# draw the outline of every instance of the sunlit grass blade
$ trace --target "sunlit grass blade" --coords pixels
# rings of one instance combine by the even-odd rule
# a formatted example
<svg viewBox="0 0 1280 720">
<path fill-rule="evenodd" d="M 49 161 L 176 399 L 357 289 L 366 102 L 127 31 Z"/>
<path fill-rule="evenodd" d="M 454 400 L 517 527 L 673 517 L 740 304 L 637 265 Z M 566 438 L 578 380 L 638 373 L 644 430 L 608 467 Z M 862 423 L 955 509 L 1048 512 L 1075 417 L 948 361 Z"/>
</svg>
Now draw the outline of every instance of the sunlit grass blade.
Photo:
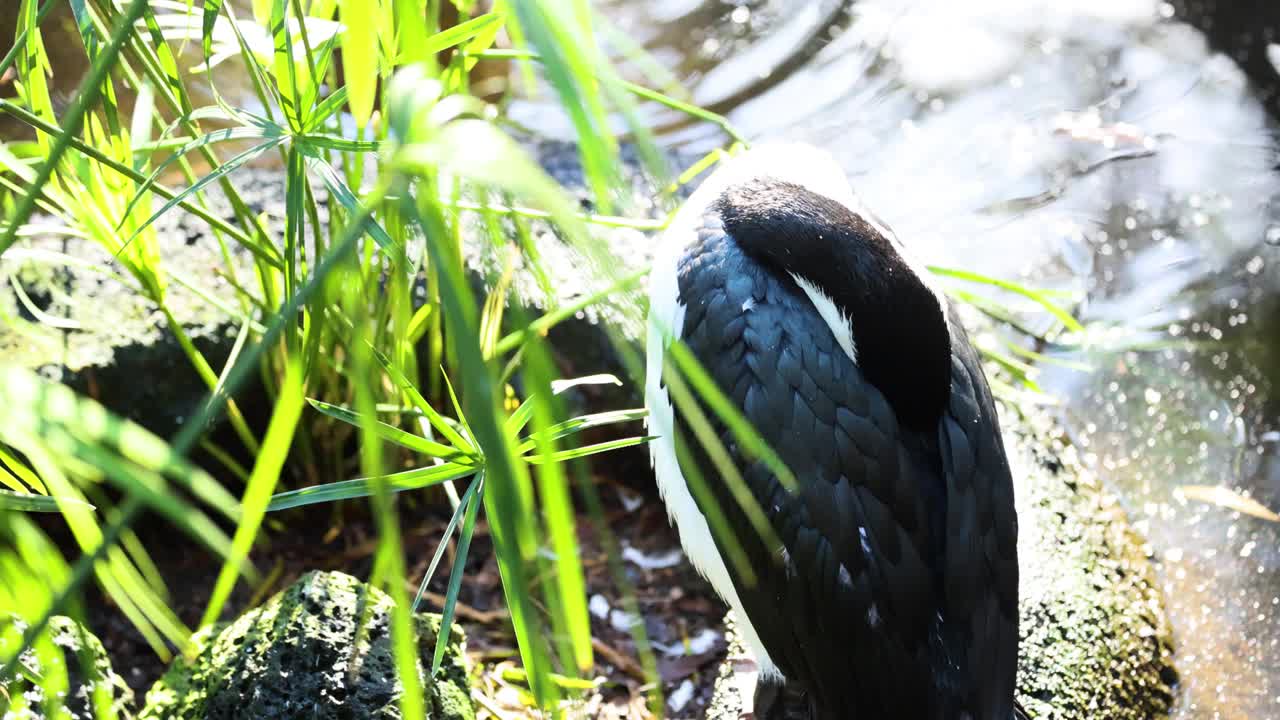
<svg viewBox="0 0 1280 720">
<path fill-rule="evenodd" d="M 306 127 L 308 133 L 323 127 L 324 123 L 340 111 L 343 104 L 347 101 L 349 93 L 347 87 L 343 86 L 333 92 L 317 105 L 309 116 L 308 123 Z"/>
<path fill-rule="evenodd" d="M 595 385 L 610 384 L 621 387 L 622 383 L 616 376 L 609 374 L 597 374 L 572 379 L 552 381 L 551 388 L 552 394 L 559 394 L 573 388 L 585 385 Z M 519 435 L 532 417 L 538 395 L 535 393 L 526 398 L 509 417 L 506 426 L 507 431 L 514 437 Z"/>
<path fill-rule="evenodd" d="M 214 229 L 231 237 L 261 260 L 274 267 L 280 267 L 281 263 L 273 250 L 259 242 L 223 219 L 185 198 L 178 198 L 178 193 L 156 184 L 152 188 L 153 192 L 168 199 L 177 198 L 180 207 L 207 222 Z M 73 148 L 97 162 L 137 182 L 145 182 L 145 176 L 128 166 L 118 162 L 79 140 L 73 138 L 68 141 Z M 36 129 L 42 134 L 58 135 L 60 129 L 45 122 L 27 110 L 0 98 L 0 109 Z M 30 182 L 36 182 L 33 177 Z"/>
<path fill-rule="evenodd" d="M 544 335 L 557 325 L 573 317 L 586 308 L 598 304 L 607 298 L 612 297 L 636 287 L 649 272 L 648 268 L 632 273 L 620 279 L 601 291 L 589 295 L 561 308 L 540 316 L 524 328 L 510 333 L 499 340 L 495 347 L 494 355 L 503 355 L 517 348 L 532 335 Z"/>
<path fill-rule="evenodd" d="M 1062 356 L 1044 353 L 1029 349 L 1018 343 L 1006 339 L 1003 344 L 1014 354 L 1025 358 L 1032 363 L 1042 365 L 1055 365 L 1080 372 L 1090 373 L 1096 370 L 1096 366 L 1091 363 Z"/>
<path fill-rule="evenodd" d="M 798 484 L 792 472 L 733 403 L 728 398 L 688 349 L 680 341 L 672 341 L 666 350 L 679 371 L 696 390 L 700 399 L 724 422 L 739 442 L 744 452 L 751 458 L 766 463 L 786 490 L 796 490 Z"/>
<path fill-rule="evenodd" d="M 145 48 L 151 52 L 163 75 L 163 79 L 167 84 L 167 93 L 177 101 L 180 112 L 189 112 L 192 108 L 183 80 L 183 75 L 179 69 L 175 55 L 164 39 L 163 31 L 158 22 L 152 9 L 148 8 L 144 14 L 143 19 L 151 40 L 150 46 L 139 43 L 138 49 Z M 158 79 L 153 75 L 149 78 L 154 82 Z"/>
<path fill-rule="evenodd" d="M 308 403 L 319 412 L 355 426 L 360 426 L 367 422 L 371 430 L 384 439 L 428 456 L 465 463 L 472 463 L 475 453 L 464 453 L 455 447 L 434 442 L 382 422 L 363 418 L 351 410 L 313 399 L 308 398 Z"/>
<path fill-rule="evenodd" d="M 503 15 L 496 13 L 486 13 L 448 28 L 428 37 L 421 47 L 414 51 L 421 54 L 435 54 L 466 42 L 502 23 L 505 19 Z"/>
<path fill-rule="evenodd" d="M 513 436 L 518 436 L 533 416 L 535 395 L 531 395 L 525 399 L 509 417 L 505 426 L 506 431 Z"/>
<path fill-rule="evenodd" d="M 117 230 L 121 228 L 132 213 L 135 206 L 142 200 L 158 179 L 169 167 L 183 159 L 186 154 L 201 148 L 225 142 L 245 140 L 258 140 L 267 137 L 281 137 L 283 133 L 268 134 L 268 131 L 260 127 L 237 127 L 212 132 L 185 144 L 157 167 L 137 189 L 121 214 Z M 151 218 L 143 227 L 153 222 L 155 218 Z M 166 211 L 162 209 L 158 215 Z"/>
<path fill-rule="evenodd" d="M 167 489 L 160 473 L 140 467 L 133 466 L 94 443 L 71 439 L 68 445 L 75 450 L 77 456 L 90 463 L 100 470 L 120 489 L 138 497 L 152 509 L 219 556 L 225 555 L 230 546 L 230 540 L 219 526 L 214 523 L 205 513 L 198 511 L 176 494 Z"/>
<path fill-rule="evenodd" d="M 215 170 L 200 178 L 197 182 L 178 193 L 136 229 L 125 244 L 129 243 L 154 222 L 182 201 L 204 189 L 208 185 L 223 178 L 264 153 L 281 145 L 289 139 L 285 137 L 276 137 L 267 140 L 239 153 L 220 164 Z"/>
<path fill-rule="evenodd" d="M 459 424 L 463 430 L 469 434 L 468 425 L 462 406 L 454 389 L 452 382 L 449 378 L 447 373 L 444 373 L 442 368 L 442 376 Z"/>
<path fill-rule="evenodd" d="M 15 491 L 24 492 L 29 490 L 41 494 L 47 494 L 47 489 L 36 473 L 31 470 L 26 464 L 20 461 L 4 447 L 0 445 L 0 463 L 8 472 L 3 474 L 7 476 L 9 471 L 17 484 L 11 486 Z"/>
<path fill-rule="evenodd" d="M 202 47 L 204 56 L 206 60 L 213 55 L 212 44 L 212 37 L 218 14 L 223 4 L 223 0 L 203 0 L 202 33 Z"/>
<path fill-rule="evenodd" d="M 980 347 L 979 350 L 984 358 L 1002 368 L 1015 380 L 1025 388 L 1034 392 L 1043 393 L 1042 389 L 1034 380 L 1035 371 L 1034 367 L 992 347 Z"/>
<path fill-rule="evenodd" d="M 559 451 L 544 455 L 537 454 L 524 456 L 525 460 L 533 464 L 557 463 L 623 448 L 642 444 L 654 439 L 654 436 L 638 436 L 599 443 L 571 449 Z"/>
<path fill-rule="evenodd" d="M 1046 291 L 1034 289 L 1015 282 L 992 277 L 969 271 L 930 265 L 926 269 L 937 275 L 996 287 L 1024 297 L 1038 304 L 1059 321 L 1071 332 L 1084 333 L 1085 329 L 1074 316 L 1053 300 Z"/>
<path fill-rule="evenodd" d="M 34 619 L 22 633 L 22 638 L 10 654 L 0 647 L 0 678 L 14 673 L 21 650 L 28 646 L 48 628 L 51 618 L 71 605 L 85 582 L 93 573 L 94 569 L 142 512 L 144 505 L 136 496 L 127 496 L 102 530 L 100 541 L 89 551 L 80 556 L 51 594 L 51 600 L 44 608 L 33 615 Z M 368 219 L 371 210 L 364 208 L 349 221 L 306 283 L 297 294 L 287 299 L 280 311 L 271 321 L 259 342 L 250 347 L 228 375 L 226 385 L 233 393 L 257 367 L 258 362 L 266 349 L 278 343 L 287 323 L 294 322 L 299 309 L 309 302 L 334 269 L 347 261 L 358 236 L 363 233 L 363 225 Z M 215 396 L 188 422 L 173 440 L 171 452 L 174 457 L 180 458 L 196 444 L 207 425 L 224 406 L 225 399 Z M 381 198 L 381 192 L 374 192 L 374 198 Z"/>
<path fill-rule="evenodd" d="M 128 463 L 132 468 L 120 465 L 122 478 L 131 478 L 134 472 L 144 471 L 158 478 L 163 477 L 184 488 L 231 520 L 238 519 L 238 504 L 235 498 L 213 478 L 181 458 L 162 440 L 136 424 L 113 415 L 94 401 L 78 396 L 68 387 L 40 379 L 21 368 L 0 368 L 0 396 L 12 422 L 20 425 L 9 430 L 19 439 L 38 428 L 44 431 L 65 433 L 69 441 L 101 458 L 114 455 L 113 463 Z M 152 486 L 158 489 L 163 484 L 157 479 Z"/>
<path fill-rule="evenodd" d="M 647 411 L 643 409 L 627 409 L 629 410 L 608 411 L 580 416 L 551 426 L 537 435 L 526 440 L 517 448 L 518 452 L 525 453 L 534 448 L 539 439 L 558 440 L 590 428 L 642 420 L 647 416 Z"/>
<path fill-rule="evenodd" d="M 460 269 L 448 261 L 450 251 L 439 243 L 428 242 L 427 247 L 432 261 L 439 270 L 441 305 L 456 338 L 456 346 L 465 395 L 472 431 L 485 455 L 488 491 L 483 496 L 512 625 L 523 660 L 531 678 L 531 688 L 539 705 L 550 706 L 558 699 L 558 691 L 548 679 L 551 666 L 534 603 L 527 593 L 528 574 L 536 559 L 538 540 L 530 506 L 532 491 L 527 472 L 514 455 L 510 440 L 500 422 L 495 378 L 479 345 L 477 314 Z M 447 225 L 438 207 L 412 197 L 407 186 L 401 185 L 404 210 L 429 238 L 448 238 Z"/>
<path fill-rule="evenodd" d="M 550 613 L 554 642 L 563 670 L 575 674 L 588 672 L 594 663 L 585 575 L 578 541 L 577 520 L 564 465 L 560 462 L 536 463 L 534 470 L 544 523 L 550 540 L 551 558 L 541 556 L 544 593 Z M 560 445 L 548 430 L 565 412 L 559 394 L 569 387 L 584 384 L 621 383 L 615 378 L 604 374 L 566 381 L 554 381 L 554 364 L 546 344 L 536 340 L 528 347 L 524 370 L 527 379 L 534 387 L 551 386 L 553 393 L 535 393 L 534 432 L 536 455 L 553 456 Z"/>
<path fill-rule="evenodd" d="M 79 34 L 86 49 L 86 53 L 91 61 L 96 55 L 101 43 L 101 39 L 91 17 L 85 0 L 69 0 Z"/>
<path fill-rule="evenodd" d="M 320 178 L 329 192 L 343 207 L 349 213 L 355 213 L 359 207 L 359 201 L 354 194 L 329 163 L 317 155 L 307 153 L 307 164 L 311 171 Z M 378 222 L 370 221 L 366 227 L 369 234 L 384 250 L 395 253 L 400 251 L 400 244 L 396 242 Z"/>
<path fill-rule="evenodd" d="M 324 484 L 276 494 L 267 508 L 272 512 L 318 503 L 327 503 L 371 496 L 374 491 L 373 482 L 384 479 L 390 492 L 394 493 L 428 487 L 474 474 L 479 470 L 475 465 L 456 463 L 445 463 L 386 475 L 379 478 L 361 478 Z"/>
<path fill-rule="evenodd" d="M 90 510 L 96 509 L 93 505 L 78 499 L 68 498 L 61 499 L 44 495 L 27 494 L 0 489 L 0 511 L 10 510 L 24 512 L 56 513 L 61 511 L 59 505 L 70 503 L 80 505 Z"/>
<path fill-rule="evenodd" d="M 372 4 L 367 0 L 341 0 L 339 4 L 339 16 L 346 29 L 342 36 L 341 44 L 343 52 L 343 72 L 349 99 L 349 107 L 358 127 L 362 130 L 367 126 L 373 110 L 378 80 L 379 51 L 377 22 L 379 13 L 376 3 Z"/>
<path fill-rule="evenodd" d="M 350 153 L 374 153 L 384 148 L 383 143 L 376 140 L 368 141 L 351 139 L 330 133 L 316 132 L 295 135 L 299 147 L 307 151 L 328 150 Z"/>
<path fill-rule="evenodd" d="M 1174 497 L 1180 499 L 1187 498 L 1215 505 L 1229 510 L 1272 522 L 1280 523 L 1280 515 L 1256 500 L 1231 488 L 1223 486 L 1191 485 L 1179 485 L 1174 490 Z"/>
<path fill-rule="evenodd" d="M 461 451 L 468 453 L 475 453 L 475 448 L 436 411 L 415 386 L 390 360 L 387 356 L 375 349 L 374 356 L 383 369 L 409 400 L 413 406 L 423 413 L 435 430 L 440 433 Z"/>
<path fill-rule="evenodd" d="M 289 453 L 296 426 L 300 418 L 303 405 L 303 379 L 299 361 L 295 358 L 288 366 L 270 422 L 245 490 L 240 521 L 236 529 L 228 555 L 218 576 L 200 626 L 210 625 L 218 619 L 240 573 L 240 568 L 248 556 Z"/>
<path fill-rule="evenodd" d="M 465 517 L 461 531 L 442 611 L 441 628 L 434 650 L 431 672 L 432 676 L 437 676 L 447 644 L 446 639 L 450 637 L 458 595 L 465 570 L 466 562 L 478 515 L 482 502 L 484 487 L 484 476 L 481 472 L 472 484 L 476 487 L 476 493 L 467 500 Z"/>
<path fill-rule="evenodd" d="M 617 146 L 594 72 L 593 58 L 587 56 L 582 43 L 574 40 L 573 34 L 590 32 L 575 19 L 571 18 L 567 2 L 533 2 L 529 0 L 517 0 L 514 5 L 521 30 L 538 51 L 547 79 L 557 93 L 575 128 L 586 179 L 598 206 L 607 214 L 613 206 L 612 190 L 617 184 L 616 156 Z"/>
<path fill-rule="evenodd" d="M 616 376 L 609 373 L 600 373 L 568 379 L 555 379 L 550 382 L 551 391 L 553 395 L 559 395 L 573 388 L 586 385 L 612 385 L 620 388 L 624 383 Z"/>
<path fill-rule="evenodd" d="M 465 490 L 447 525 L 444 533 L 438 545 L 413 601 L 413 611 L 417 612 L 421 602 L 456 528 L 472 499 L 478 491 L 482 474 L 478 473 Z"/>
<path fill-rule="evenodd" d="M 121 48 L 131 33 L 133 24 L 142 16 L 147 7 L 147 0 L 132 0 L 118 16 L 110 38 L 91 66 L 63 116 L 60 132 L 50 148 L 29 191 L 23 195 L 8 215 L 6 224 L 0 236 L 0 256 L 16 241 L 18 229 L 27 222 L 47 184 L 57 169 L 73 137 L 80 133 L 88 113 L 97 103 L 104 81 L 115 64 Z"/>
<path fill-rule="evenodd" d="M 995 321 L 1029 337 L 1048 342 L 1048 338 L 1041 332 L 1030 327 L 1011 310 L 1005 306 L 985 296 L 959 288 L 948 288 L 946 292 L 949 296 L 970 306 Z"/>
</svg>

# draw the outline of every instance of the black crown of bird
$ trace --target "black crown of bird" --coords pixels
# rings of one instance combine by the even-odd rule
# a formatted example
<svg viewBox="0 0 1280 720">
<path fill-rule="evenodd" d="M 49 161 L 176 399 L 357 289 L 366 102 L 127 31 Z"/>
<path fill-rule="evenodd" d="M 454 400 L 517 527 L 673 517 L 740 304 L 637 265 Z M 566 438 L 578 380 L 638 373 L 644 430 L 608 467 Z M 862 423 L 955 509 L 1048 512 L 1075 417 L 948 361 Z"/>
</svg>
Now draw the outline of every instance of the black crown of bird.
<svg viewBox="0 0 1280 720">
<path fill-rule="evenodd" d="M 651 274 L 646 394 L 656 478 L 686 554 L 733 611 L 760 673 L 751 706 L 760 720 L 779 710 L 781 693 L 802 695 L 813 720 L 903 718 L 930 720 L 1007 720 L 1021 716 L 1013 701 L 1017 653 L 1017 528 L 1012 483 L 993 400 L 978 357 L 948 302 L 902 242 L 860 202 L 832 157 L 808 145 L 759 145 L 731 159 L 704 181 L 665 231 Z M 771 531 L 763 534 L 669 396 L 667 350 L 679 340 L 796 478 L 788 488 L 767 465 L 743 450 L 728 426 L 714 411 L 704 413 Z M 736 546 L 751 572 L 725 560 L 726 542 Z M 706 517 L 711 502 L 727 531 L 714 533 Z M 685 477 L 702 477 L 706 493 L 694 493 Z"/>
</svg>

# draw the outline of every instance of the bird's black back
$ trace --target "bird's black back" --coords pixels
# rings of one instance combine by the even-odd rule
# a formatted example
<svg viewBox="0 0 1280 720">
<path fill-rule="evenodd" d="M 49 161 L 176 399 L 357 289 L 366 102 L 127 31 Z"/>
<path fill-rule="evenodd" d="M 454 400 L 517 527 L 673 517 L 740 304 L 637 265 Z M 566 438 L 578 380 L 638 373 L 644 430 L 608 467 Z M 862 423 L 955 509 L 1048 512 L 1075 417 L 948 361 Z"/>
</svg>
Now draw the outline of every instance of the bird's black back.
<svg viewBox="0 0 1280 720">
<path fill-rule="evenodd" d="M 1016 527 L 1011 484 L 992 400 L 975 354 L 958 323 L 949 320 L 949 390 L 934 422 L 904 424 L 902 414 L 839 347 L 831 330 L 786 269 L 748 252 L 725 228 L 722 213 L 711 210 L 697 240 L 687 247 L 678 264 L 678 288 L 685 313 L 680 338 L 794 473 L 800 487 L 788 492 L 762 462 L 751 462 L 713 412 L 707 414 L 781 543 L 763 540 L 678 413 L 675 422 L 676 441 L 699 470 L 758 579 L 750 585 L 729 562 L 729 570 L 749 621 L 782 674 L 808 691 L 819 720 L 898 717 L 946 720 L 1008 720 L 1011 715 L 1017 639 Z M 917 360 L 907 354 L 898 359 L 907 372 Z M 720 555 L 730 557 L 719 537 Z"/>
</svg>

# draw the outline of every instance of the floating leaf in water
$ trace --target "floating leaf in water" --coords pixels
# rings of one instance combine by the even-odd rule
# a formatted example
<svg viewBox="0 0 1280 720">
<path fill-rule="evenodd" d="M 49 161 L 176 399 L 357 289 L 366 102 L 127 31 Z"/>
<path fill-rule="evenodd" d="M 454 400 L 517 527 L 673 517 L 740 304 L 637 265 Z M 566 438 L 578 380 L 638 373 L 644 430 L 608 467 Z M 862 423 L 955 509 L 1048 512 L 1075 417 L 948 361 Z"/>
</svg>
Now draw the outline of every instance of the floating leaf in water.
<svg viewBox="0 0 1280 720">
<path fill-rule="evenodd" d="M 1255 517 L 1274 522 L 1280 522 L 1280 516 L 1255 500 L 1224 486 L 1187 485 L 1176 488 L 1176 492 L 1182 496 L 1191 499 L 1209 503 Z"/>
</svg>

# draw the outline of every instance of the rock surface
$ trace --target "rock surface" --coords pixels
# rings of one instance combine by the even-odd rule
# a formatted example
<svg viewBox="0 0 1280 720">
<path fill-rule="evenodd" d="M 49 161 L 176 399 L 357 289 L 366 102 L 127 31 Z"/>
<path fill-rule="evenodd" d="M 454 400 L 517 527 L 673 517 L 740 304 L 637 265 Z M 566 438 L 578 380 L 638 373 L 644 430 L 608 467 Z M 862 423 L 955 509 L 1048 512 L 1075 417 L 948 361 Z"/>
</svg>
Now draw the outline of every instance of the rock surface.
<svg viewBox="0 0 1280 720">
<path fill-rule="evenodd" d="M 32 222 L 49 226 L 49 233 L 23 239 L 0 259 L 0 278 L 8 280 L 0 298 L 0 362 L 28 368 L 65 383 L 163 437 L 170 437 L 202 403 L 207 389 L 188 360 L 157 305 L 142 296 L 129 272 L 96 242 L 63 234 L 46 217 Z M 241 302 L 219 243 L 204 221 L 177 207 L 156 220 L 157 251 L 163 273 L 167 274 L 166 305 L 217 373 L 228 358 L 240 325 L 224 308 L 241 313 Z M 607 288 L 611 284 L 600 275 L 581 270 L 588 261 L 553 233 L 547 223 L 538 219 L 527 226 L 546 268 L 553 297 L 547 298 L 537 277 L 519 258 L 512 286 L 512 305 L 534 314 Z M 552 340 L 574 350 L 559 359 L 590 374 L 602 358 L 611 363 L 612 346 L 597 325 L 605 319 L 631 337 L 639 337 L 642 314 L 633 295 L 584 310 L 581 323 L 566 322 L 552 331 Z M 277 239 L 284 234 L 284 175 L 271 168 L 241 168 L 232 177 L 246 205 L 263 219 L 268 232 Z M 591 206 L 575 146 L 566 142 L 526 140 L 531 155 L 585 208 Z M 477 212 L 464 213 L 464 254 L 473 285 L 481 290 L 499 275 L 504 253 L 496 252 L 484 236 L 484 220 Z M 622 152 L 624 178 L 632 191 L 618 201 L 630 217 L 660 217 L 665 210 L 654 205 L 660 189 L 645 177 L 632 148 Z M 652 252 L 650 235 L 634 228 L 594 226 L 593 230 L 621 260 L 613 269 L 645 267 Z M 228 239 L 227 254 L 237 283 L 253 291 L 259 286 L 251 255 Z M 264 426 L 267 406 L 258 387 L 248 387 L 236 395 L 252 425 Z M 206 193 L 210 211 L 233 223 L 235 218 L 229 204 L 212 186 Z M 326 193 L 317 191 L 320 222 L 327 223 Z M 515 238 L 515 227 L 507 220 L 504 229 Z"/>
<path fill-rule="evenodd" d="M 293 586 L 231 623 L 202 631 L 193 639 L 194 654 L 178 660 L 148 693 L 139 720 L 229 720 L 233 718 L 254 718 L 260 720 L 361 720 L 365 718 L 396 720 L 401 717 L 398 701 L 402 691 L 395 672 L 390 639 L 391 599 L 384 593 L 338 572 L 314 572 L 301 577 Z M 439 675 L 428 686 L 428 719 L 433 720 L 473 720 L 461 630 L 454 625 Z M 420 674 L 426 679 L 439 630 L 439 615 L 418 614 L 417 623 Z"/>
<path fill-rule="evenodd" d="M 1040 414 L 1018 419 L 1005 412 L 1005 437 L 1015 478 L 1019 519 L 1021 646 L 1017 696 L 1034 720 L 1147 720 L 1168 715 L 1178 674 L 1173 667 L 1171 632 L 1142 542 L 1130 527 L 1120 507 L 1077 462 L 1074 450 L 1062 443 L 1053 424 Z M 721 666 L 715 695 L 707 714 L 708 720 L 737 720 L 754 685 L 754 673 L 742 669 L 743 646 L 733 637 L 728 661 Z M 801 709 L 790 703 L 783 711 L 787 719 L 806 717 Z"/>
<path fill-rule="evenodd" d="M 49 227 L 50 233 L 22 240 L 0 258 L 0 273 L 6 281 L 0 295 L 0 362 L 31 369 L 66 384 L 163 437 L 169 437 L 198 407 L 208 390 L 179 345 L 160 308 L 141 294 L 136 279 L 100 245 L 90 240 L 62 235 L 47 217 L 32 221 Z M 228 357 L 239 327 L 226 308 L 238 314 L 242 311 L 235 288 L 227 277 L 221 249 L 203 221 L 178 208 L 156 221 L 156 250 L 165 284 L 165 306 L 217 372 Z M 280 205 L 277 188 L 251 172 L 236 183 L 252 208 L 273 217 L 267 207 Z M 228 248 L 237 281 L 254 287 L 251 258 L 246 251 Z M 210 194 L 210 209 L 228 219 L 234 218 L 229 206 L 220 206 L 216 195 Z M 252 388 L 241 396 L 253 396 Z"/>
<path fill-rule="evenodd" d="M 61 662 L 65 663 L 68 679 L 68 692 L 62 704 L 67 714 L 58 716 L 64 720 L 90 720 L 96 716 L 92 709 L 91 698 L 96 692 L 103 691 L 112 710 L 123 717 L 133 702 L 133 694 L 128 685 L 115 672 L 100 640 L 84 627 L 66 616 L 54 616 L 50 622 L 50 634 L 53 644 L 62 654 Z M 42 720 L 46 717 L 41 708 L 44 698 L 42 689 L 19 680 L 0 687 L 0 709 L 4 720 Z M 32 651 L 28 650 L 20 660 L 26 672 L 36 675 L 43 674 L 52 668 L 43 667 Z M 15 710 L 17 703 L 9 704 L 20 695 L 29 706 Z"/>
</svg>

